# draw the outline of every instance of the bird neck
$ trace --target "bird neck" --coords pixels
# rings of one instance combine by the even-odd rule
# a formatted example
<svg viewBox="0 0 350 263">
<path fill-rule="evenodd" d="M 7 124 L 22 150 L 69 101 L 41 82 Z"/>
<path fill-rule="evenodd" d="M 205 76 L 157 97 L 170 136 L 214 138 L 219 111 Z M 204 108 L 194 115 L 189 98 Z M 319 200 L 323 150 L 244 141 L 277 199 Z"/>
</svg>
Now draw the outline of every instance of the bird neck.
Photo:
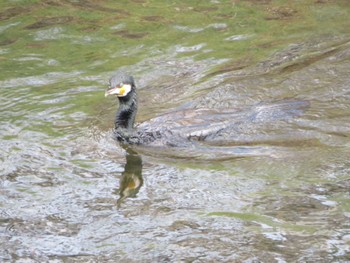
<svg viewBox="0 0 350 263">
<path fill-rule="evenodd" d="M 119 101 L 119 107 L 117 112 L 116 115 L 115 127 L 116 129 L 120 128 L 130 130 L 133 128 L 136 115 L 137 111 L 137 95 L 134 87 L 133 87 L 129 94 L 124 97 L 118 97 Z"/>
</svg>

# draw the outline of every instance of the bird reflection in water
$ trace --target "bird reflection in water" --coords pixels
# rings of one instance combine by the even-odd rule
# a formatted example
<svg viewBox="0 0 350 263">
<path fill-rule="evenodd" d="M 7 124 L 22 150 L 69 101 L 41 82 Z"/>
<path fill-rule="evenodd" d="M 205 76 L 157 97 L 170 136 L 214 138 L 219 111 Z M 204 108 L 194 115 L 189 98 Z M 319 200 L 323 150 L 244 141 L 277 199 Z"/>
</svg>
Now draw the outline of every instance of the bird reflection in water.
<svg viewBox="0 0 350 263">
<path fill-rule="evenodd" d="M 120 197 L 117 201 L 117 207 L 119 208 L 125 199 L 131 197 L 136 197 L 136 196 L 143 184 L 142 171 L 142 160 L 140 155 L 128 147 L 123 147 L 126 151 L 126 162 L 122 176 L 120 182 L 119 193 Z"/>
</svg>

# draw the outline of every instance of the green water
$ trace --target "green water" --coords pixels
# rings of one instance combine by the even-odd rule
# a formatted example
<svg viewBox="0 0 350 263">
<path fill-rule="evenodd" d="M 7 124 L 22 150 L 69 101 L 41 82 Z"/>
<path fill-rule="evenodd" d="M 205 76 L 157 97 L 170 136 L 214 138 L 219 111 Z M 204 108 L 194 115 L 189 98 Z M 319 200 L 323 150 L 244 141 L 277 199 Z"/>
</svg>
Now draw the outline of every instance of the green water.
<svg viewBox="0 0 350 263">
<path fill-rule="evenodd" d="M 154 57 L 164 54 L 171 57 L 171 50 L 178 56 L 193 57 L 197 60 L 212 58 L 217 59 L 229 59 L 230 63 L 252 64 L 291 43 L 324 35 L 343 35 L 348 33 L 349 21 L 348 17 L 349 7 L 346 1 L 336 1 L 331 3 L 317 4 L 312 1 L 306 1 L 290 3 L 286 1 L 242 1 L 236 2 L 224 1 L 216 3 L 200 1 L 196 2 L 170 1 L 166 2 L 154 1 L 120 1 L 119 3 L 103 1 L 99 3 L 82 1 L 13 1 L 6 1 L 1 4 L 2 35 L 1 37 L 2 53 L 1 65 L 2 69 L 1 79 L 23 77 L 44 74 L 50 71 L 59 71 L 68 72 L 83 71 L 85 75 L 102 73 L 122 67 L 132 65 L 150 57 Z"/>
<path fill-rule="evenodd" d="M 277 1 L 269 0 L 251 1 L 69 1 L 1 1 L 0 6 L 0 225 L 0 261 L 10 262 L 192 262 L 350 262 L 350 161 L 350 85 L 350 5 L 347 0 Z M 115 99 L 103 98 L 111 74 L 120 69 L 130 72 L 135 77 L 140 99 L 137 121 L 141 122 L 178 107 L 237 111 L 235 140 L 229 144 L 222 142 L 196 149 L 140 147 L 128 155 L 111 137 L 116 105 Z M 276 119 L 269 110 L 277 102 L 290 100 L 307 101 L 310 107 L 293 117 Z M 259 121 L 248 122 L 245 113 L 254 110 Z"/>
</svg>

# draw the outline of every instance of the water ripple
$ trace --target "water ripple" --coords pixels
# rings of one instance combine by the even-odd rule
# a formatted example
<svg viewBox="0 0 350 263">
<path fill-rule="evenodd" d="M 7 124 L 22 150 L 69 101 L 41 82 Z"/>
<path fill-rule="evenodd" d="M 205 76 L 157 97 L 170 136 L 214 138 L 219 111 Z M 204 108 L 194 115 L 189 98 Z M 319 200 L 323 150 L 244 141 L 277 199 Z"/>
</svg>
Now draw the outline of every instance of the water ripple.
<svg viewBox="0 0 350 263">
<path fill-rule="evenodd" d="M 47 85 L 51 84 L 56 83 L 63 80 L 75 77 L 84 73 L 83 71 L 74 71 L 69 73 L 63 72 L 52 72 L 37 76 L 34 76 L 18 78 L 9 79 L 9 80 L 0 81 L 0 86 L 3 87 L 8 88 L 12 88 L 24 86 L 29 86 L 34 87 Z"/>
</svg>

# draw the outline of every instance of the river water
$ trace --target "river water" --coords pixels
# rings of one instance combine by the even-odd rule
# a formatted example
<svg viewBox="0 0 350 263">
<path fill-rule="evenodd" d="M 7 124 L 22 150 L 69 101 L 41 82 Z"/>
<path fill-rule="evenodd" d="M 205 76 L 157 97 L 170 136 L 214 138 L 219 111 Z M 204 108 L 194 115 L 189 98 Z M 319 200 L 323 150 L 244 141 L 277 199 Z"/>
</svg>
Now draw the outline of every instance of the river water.
<svg viewBox="0 0 350 263">
<path fill-rule="evenodd" d="M 117 1 L 93 1 L 48 0 L 44 1 L 4 1 L 0 3 L 0 228 L 0 262 L 350 262 L 350 3 L 345 0 L 269 1 Z M 140 99 L 137 123 L 176 109 L 212 109 L 218 111 L 233 110 L 237 127 L 230 142 L 225 142 L 225 135 L 216 141 L 197 148 L 175 147 L 138 147 L 123 149 L 111 136 L 117 103 L 115 99 L 103 97 L 109 78 L 117 69 L 131 72 L 135 77 Z"/>
</svg>

